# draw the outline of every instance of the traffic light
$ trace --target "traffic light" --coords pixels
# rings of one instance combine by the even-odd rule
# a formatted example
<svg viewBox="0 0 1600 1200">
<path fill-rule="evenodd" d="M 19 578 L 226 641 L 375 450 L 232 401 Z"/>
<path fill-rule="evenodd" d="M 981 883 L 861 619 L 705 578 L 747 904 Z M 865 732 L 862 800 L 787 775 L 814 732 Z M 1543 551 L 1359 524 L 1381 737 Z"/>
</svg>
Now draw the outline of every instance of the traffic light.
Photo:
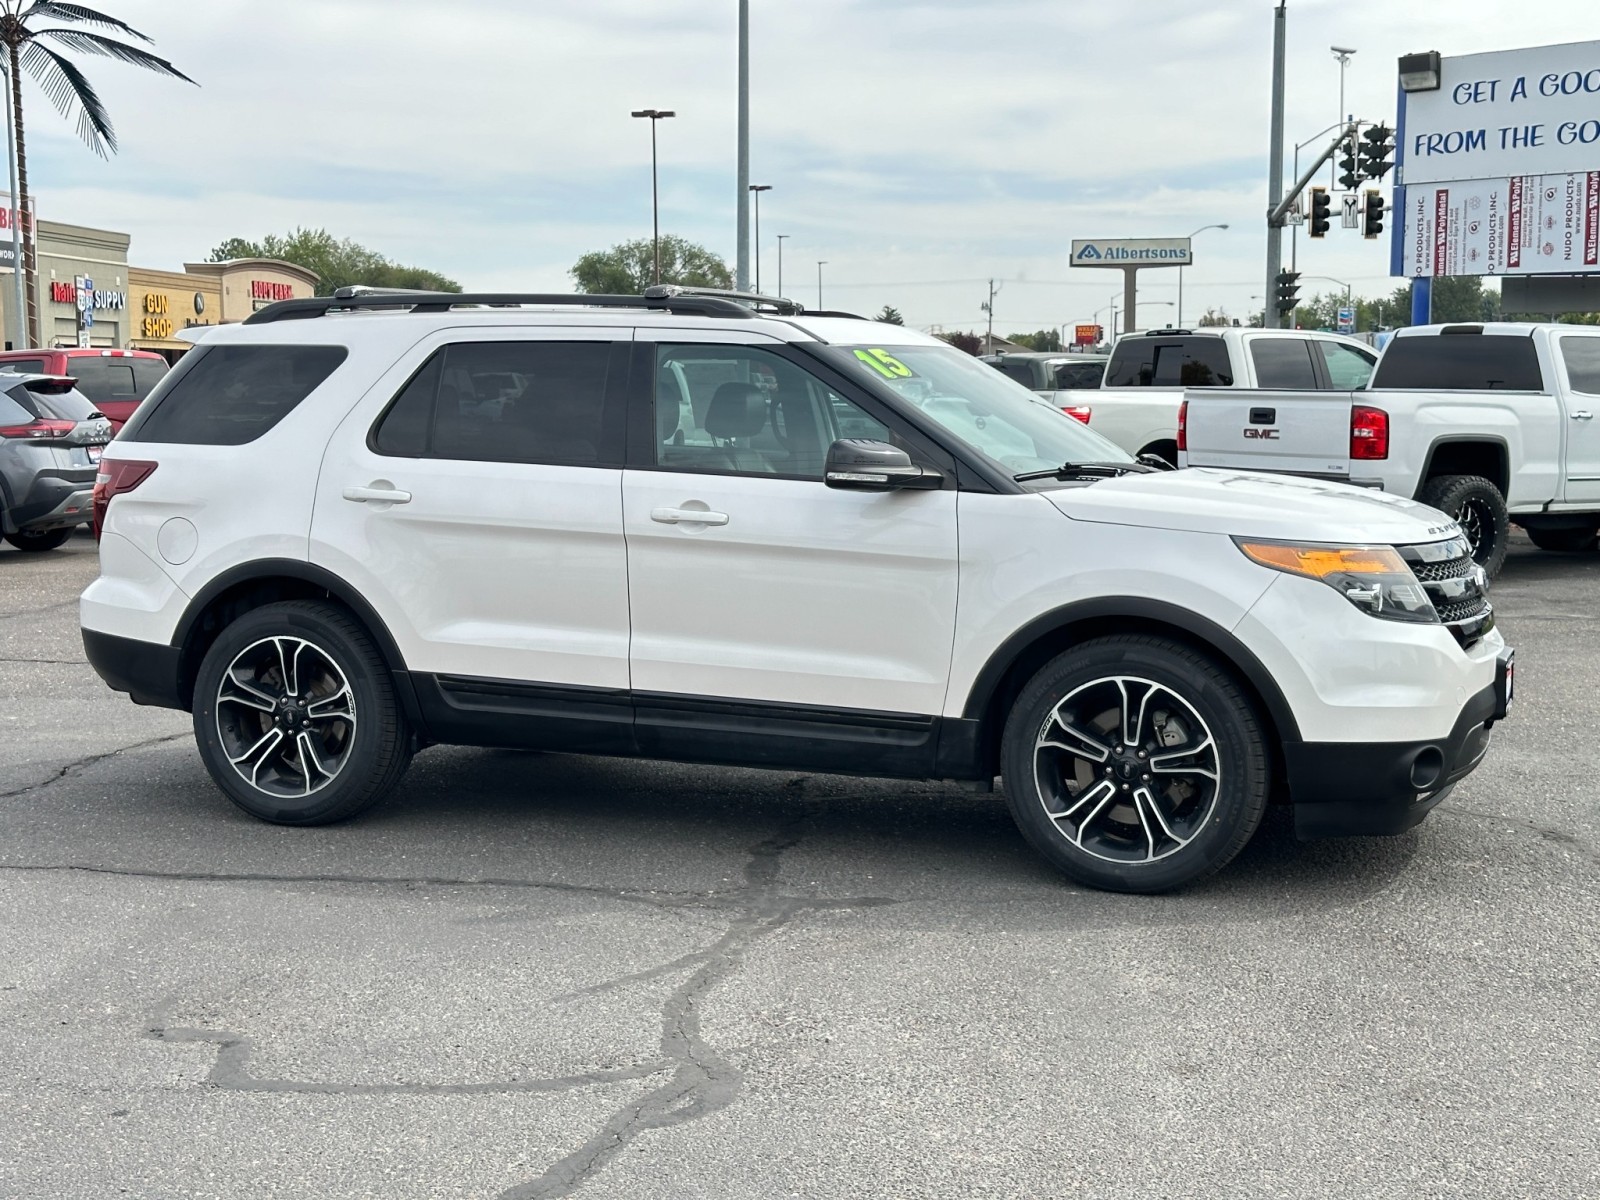
<svg viewBox="0 0 1600 1200">
<path fill-rule="evenodd" d="M 1394 133 L 1387 127 L 1380 124 L 1369 127 L 1363 135 L 1364 145 L 1362 149 L 1361 173 L 1371 180 L 1380 180 L 1394 165 L 1388 161 L 1395 149 Z"/>
<path fill-rule="evenodd" d="M 1294 271 L 1280 271 L 1276 278 L 1276 293 L 1275 300 L 1278 312 L 1285 313 L 1292 311 L 1298 304 L 1298 288 L 1297 283 L 1301 273 Z"/>
<path fill-rule="evenodd" d="M 1385 203 L 1382 193 L 1379 189 L 1368 188 L 1365 192 L 1365 198 L 1363 210 L 1363 236 L 1369 239 L 1376 238 L 1383 232 Z"/>
<path fill-rule="evenodd" d="M 1330 227 L 1331 221 L 1331 200 L 1326 188 L 1319 186 L 1310 188 L 1310 205 L 1309 236 L 1313 238 L 1323 238 Z"/>
<path fill-rule="evenodd" d="M 1339 165 L 1341 173 L 1337 180 L 1347 191 L 1356 189 L 1361 181 L 1356 140 L 1353 135 L 1343 141 Z"/>
</svg>

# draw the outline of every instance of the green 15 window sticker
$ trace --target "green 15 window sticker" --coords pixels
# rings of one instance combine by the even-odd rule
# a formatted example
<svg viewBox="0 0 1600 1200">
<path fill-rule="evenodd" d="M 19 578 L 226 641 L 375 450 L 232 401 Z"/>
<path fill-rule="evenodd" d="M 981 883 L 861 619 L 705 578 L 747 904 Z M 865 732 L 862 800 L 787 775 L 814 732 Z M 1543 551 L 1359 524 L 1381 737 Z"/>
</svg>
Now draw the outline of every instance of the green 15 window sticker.
<svg viewBox="0 0 1600 1200">
<path fill-rule="evenodd" d="M 901 379 L 913 377 L 915 373 L 906 365 L 883 349 L 858 349 L 853 352 L 857 358 L 889 379 Z"/>
</svg>

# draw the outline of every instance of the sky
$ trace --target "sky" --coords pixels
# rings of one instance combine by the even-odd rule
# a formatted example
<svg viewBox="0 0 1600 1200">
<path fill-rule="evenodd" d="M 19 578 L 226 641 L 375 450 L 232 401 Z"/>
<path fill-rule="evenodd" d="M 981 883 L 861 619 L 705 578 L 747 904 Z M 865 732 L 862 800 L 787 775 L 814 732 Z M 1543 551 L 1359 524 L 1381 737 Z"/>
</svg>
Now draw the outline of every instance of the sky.
<svg viewBox="0 0 1600 1200">
<path fill-rule="evenodd" d="M 635 108 L 675 109 L 658 127 L 661 228 L 735 258 L 737 0 L 93 0 L 144 33 L 198 88 L 98 57 L 78 60 L 113 115 L 121 150 L 105 162 L 87 150 L 30 77 L 23 83 L 31 184 L 39 217 L 129 232 L 134 265 L 177 270 L 225 239 L 317 226 L 482 290 L 568 291 L 568 270 L 580 254 L 651 234 L 649 121 L 629 118 Z M 1068 266 L 1072 238 L 1185 236 L 1204 225 L 1182 285 L 1186 321 L 1209 309 L 1247 319 L 1263 294 L 1272 0 L 751 0 L 751 182 L 772 185 L 759 206 L 761 290 L 778 291 L 778 234 L 783 234 L 783 292 L 814 305 L 820 259 L 824 306 L 869 314 L 891 304 L 915 327 L 983 330 L 992 278 L 996 334 L 1106 319 L 1121 274 Z M 1288 0 L 1286 156 L 1339 118 L 1340 69 L 1330 45 L 1355 48 L 1345 76 L 1345 112 L 1393 124 L 1397 56 L 1433 48 L 1446 55 L 1600 38 L 1600 1 L 1587 0 Z M 1387 238 L 1370 242 L 1337 226 L 1326 240 L 1298 239 L 1302 292 L 1390 293 Z M 1177 270 L 1141 271 L 1140 325 L 1176 320 Z"/>
</svg>

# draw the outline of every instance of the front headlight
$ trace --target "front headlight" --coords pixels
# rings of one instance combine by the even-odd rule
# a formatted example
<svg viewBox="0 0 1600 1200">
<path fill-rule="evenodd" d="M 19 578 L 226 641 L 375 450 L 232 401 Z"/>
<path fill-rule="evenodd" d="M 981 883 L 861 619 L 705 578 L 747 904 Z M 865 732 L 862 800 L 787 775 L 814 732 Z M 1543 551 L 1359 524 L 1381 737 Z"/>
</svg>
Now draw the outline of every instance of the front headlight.
<svg viewBox="0 0 1600 1200">
<path fill-rule="evenodd" d="M 1247 557 L 1265 567 L 1327 583 L 1362 611 L 1379 618 L 1420 623 L 1439 623 L 1440 618 L 1408 565 L 1392 546 L 1350 546 L 1233 539 Z"/>
</svg>

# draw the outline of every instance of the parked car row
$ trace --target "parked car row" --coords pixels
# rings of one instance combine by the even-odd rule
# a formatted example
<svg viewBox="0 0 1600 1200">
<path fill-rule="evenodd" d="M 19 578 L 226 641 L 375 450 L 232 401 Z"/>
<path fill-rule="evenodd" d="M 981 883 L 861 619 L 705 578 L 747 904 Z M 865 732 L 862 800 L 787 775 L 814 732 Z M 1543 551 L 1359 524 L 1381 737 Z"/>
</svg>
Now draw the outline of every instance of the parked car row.
<svg viewBox="0 0 1600 1200">
<path fill-rule="evenodd" d="M 0 536 L 21 550 L 39 552 L 64 545 L 75 528 L 92 520 L 92 494 L 102 450 L 167 372 L 167 362 L 151 352 L 84 348 L 0 351 Z"/>
</svg>

